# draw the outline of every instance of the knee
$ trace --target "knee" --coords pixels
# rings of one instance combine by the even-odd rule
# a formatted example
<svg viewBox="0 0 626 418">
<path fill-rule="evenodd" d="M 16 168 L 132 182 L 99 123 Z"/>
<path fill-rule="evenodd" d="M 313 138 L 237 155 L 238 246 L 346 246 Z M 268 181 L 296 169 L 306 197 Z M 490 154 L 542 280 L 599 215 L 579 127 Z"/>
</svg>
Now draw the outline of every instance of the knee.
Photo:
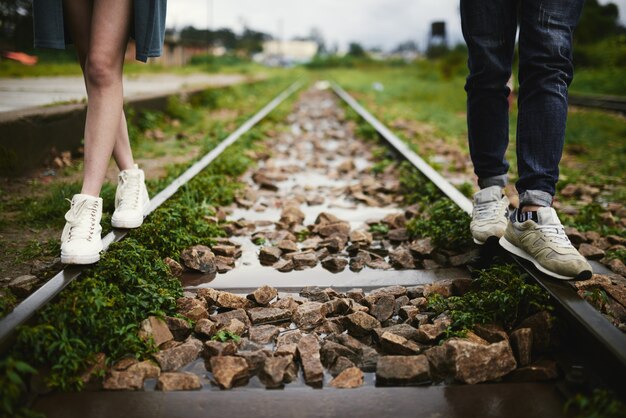
<svg viewBox="0 0 626 418">
<path fill-rule="evenodd" d="M 89 54 L 86 61 L 85 74 L 87 82 L 91 88 L 101 88 L 110 86 L 121 80 L 121 72 L 112 60 L 105 56 L 93 54 Z"/>
</svg>

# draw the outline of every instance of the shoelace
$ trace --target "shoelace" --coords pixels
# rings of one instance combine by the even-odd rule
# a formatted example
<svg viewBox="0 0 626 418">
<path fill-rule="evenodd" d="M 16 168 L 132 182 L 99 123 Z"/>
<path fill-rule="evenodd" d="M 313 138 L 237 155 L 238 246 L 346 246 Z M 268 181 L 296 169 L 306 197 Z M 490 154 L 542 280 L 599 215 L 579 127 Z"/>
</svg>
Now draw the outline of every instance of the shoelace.
<svg viewBox="0 0 626 418">
<path fill-rule="evenodd" d="M 543 235 L 553 243 L 562 248 L 568 248 L 573 247 L 569 239 L 565 233 L 563 226 L 559 225 L 539 225 L 538 223 L 537 227 L 543 234 Z"/>
<path fill-rule="evenodd" d="M 492 218 L 498 214 L 501 204 L 501 200 L 496 202 L 491 202 L 478 205 L 474 206 L 475 216 L 473 218 L 479 220 Z"/>
<path fill-rule="evenodd" d="M 129 175 L 126 173 L 121 173 L 120 177 L 121 181 L 121 191 L 118 203 L 118 209 L 125 210 L 136 210 L 139 203 L 141 184 L 139 175 Z"/>
<path fill-rule="evenodd" d="M 71 209 L 65 216 L 66 221 L 70 224 L 70 228 L 67 240 L 72 241 L 78 239 L 84 239 L 91 241 L 95 232 L 97 219 L 96 221 L 98 209 L 98 201 L 92 201 L 87 205 L 87 199 L 74 206 L 74 204 Z"/>
</svg>

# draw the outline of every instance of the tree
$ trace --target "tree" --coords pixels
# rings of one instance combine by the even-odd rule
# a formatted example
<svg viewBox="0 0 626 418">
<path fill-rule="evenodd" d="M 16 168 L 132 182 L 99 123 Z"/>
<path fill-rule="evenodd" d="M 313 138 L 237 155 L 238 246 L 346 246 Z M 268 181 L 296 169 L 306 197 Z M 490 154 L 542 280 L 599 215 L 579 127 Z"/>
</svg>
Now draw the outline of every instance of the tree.
<svg viewBox="0 0 626 418">
<path fill-rule="evenodd" d="M 354 57 L 364 57 L 365 55 L 365 51 L 364 49 L 359 43 L 355 42 L 351 42 L 349 45 L 348 51 L 347 55 Z"/>
<path fill-rule="evenodd" d="M 32 5 L 32 0 L 0 0 L 0 42 L 3 48 L 28 49 L 33 48 Z"/>
<path fill-rule="evenodd" d="M 600 5 L 597 0 L 586 0 L 578 27 L 575 33 L 575 39 L 577 43 L 584 44 L 593 43 L 614 35 L 618 33 L 620 29 L 619 20 L 619 13 L 618 6 L 612 2 L 605 5 Z"/>
</svg>

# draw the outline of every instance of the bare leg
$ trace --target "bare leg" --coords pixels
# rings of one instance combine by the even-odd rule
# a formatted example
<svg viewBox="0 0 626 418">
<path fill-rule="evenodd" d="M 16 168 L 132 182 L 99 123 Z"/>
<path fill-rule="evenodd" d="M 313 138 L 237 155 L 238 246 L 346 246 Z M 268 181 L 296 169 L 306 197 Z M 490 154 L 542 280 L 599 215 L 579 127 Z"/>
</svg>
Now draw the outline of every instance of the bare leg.
<svg viewBox="0 0 626 418">
<path fill-rule="evenodd" d="M 128 38 L 131 15 L 131 0 L 95 0 L 91 8 L 82 0 L 65 0 L 66 13 L 74 39 L 78 40 L 77 45 L 86 83 L 89 98 L 85 131 L 85 166 L 82 193 L 98 197 L 106 172 L 111 155 L 116 148 L 116 160 L 121 169 L 132 168 L 133 164 L 123 110 L 122 74 L 124 54 Z"/>
</svg>

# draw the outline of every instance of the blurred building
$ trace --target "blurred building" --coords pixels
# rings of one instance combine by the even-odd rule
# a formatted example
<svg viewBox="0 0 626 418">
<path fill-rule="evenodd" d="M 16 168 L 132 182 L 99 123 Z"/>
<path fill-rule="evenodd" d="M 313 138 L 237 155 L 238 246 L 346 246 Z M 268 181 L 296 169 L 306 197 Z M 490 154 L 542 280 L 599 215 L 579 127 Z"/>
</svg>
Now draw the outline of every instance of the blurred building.
<svg viewBox="0 0 626 418">
<path fill-rule="evenodd" d="M 263 52 L 254 55 L 254 61 L 273 66 L 281 66 L 305 63 L 311 61 L 318 51 L 318 44 L 313 41 L 285 41 L 271 40 L 263 43 Z"/>
</svg>

